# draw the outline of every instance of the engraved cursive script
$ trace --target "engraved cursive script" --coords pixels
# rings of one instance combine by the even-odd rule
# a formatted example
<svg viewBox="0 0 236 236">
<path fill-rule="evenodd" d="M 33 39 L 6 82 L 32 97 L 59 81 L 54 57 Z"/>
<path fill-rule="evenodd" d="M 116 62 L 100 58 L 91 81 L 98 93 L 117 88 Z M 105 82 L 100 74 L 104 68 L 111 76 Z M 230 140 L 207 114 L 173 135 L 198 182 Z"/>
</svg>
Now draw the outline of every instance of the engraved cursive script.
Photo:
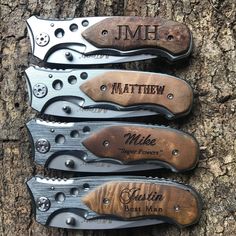
<svg viewBox="0 0 236 236">
<path fill-rule="evenodd" d="M 128 189 L 130 188 L 125 188 L 121 191 L 119 199 L 121 203 L 126 204 L 128 204 L 133 201 L 162 201 L 164 198 L 165 197 L 161 194 L 156 193 L 158 192 L 153 192 L 153 191 L 149 193 L 140 193 L 141 188 L 134 188 Z"/>
<path fill-rule="evenodd" d="M 135 84 L 127 84 L 117 83 L 113 83 L 112 85 L 112 89 L 111 94 L 121 94 L 128 93 L 135 94 L 133 93 L 140 94 L 157 94 L 162 95 L 164 91 L 165 86 L 163 85 L 149 85 L 141 84 L 143 85 Z"/>
<path fill-rule="evenodd" d="M 141 134 L 130 133 L 126 133 L 125 135 L 124 133 L 125 143 L 125 144 L 130 145 L 135 145 L 148 146 L 152 146 L 156 145 L 156 140 L 155 138 L 151 138 L 151 135 L 150 134 L 146 136 L 142 136 Z"/>
<path fill-rule="evenodd" d="M 118 34 L 119 35 L 115 36 L 115 40 L 133 40 L 131 39 L 138 40 L 157 40 L 159 39 L 158 30 L 158 25 L 139 25 L 135 28 L 132 27 L 132 29 L 128 26 L 130 25 L 117 25 L 118 28 L 117 29 Z"/>
</svg>

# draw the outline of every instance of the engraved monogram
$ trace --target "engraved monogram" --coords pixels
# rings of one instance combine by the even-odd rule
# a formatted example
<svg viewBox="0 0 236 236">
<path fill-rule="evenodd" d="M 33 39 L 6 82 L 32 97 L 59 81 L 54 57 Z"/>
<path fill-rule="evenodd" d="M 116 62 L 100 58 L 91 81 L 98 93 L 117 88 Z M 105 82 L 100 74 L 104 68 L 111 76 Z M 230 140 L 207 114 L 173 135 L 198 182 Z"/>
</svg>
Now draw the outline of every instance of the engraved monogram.
<svg viewBox="0 0 236 236">
<path fill-rule="evenodd" d="M 146 136 L 142 136 L 141 134 L 130 133 L 126 133 L 125 135 L 124 133 L 125 143 L 125 144 L 130 145 L 135 145 L 148 146 L 152 146 L 156 145 L 156 140 L 155 138 L 151 138 L 151 135 L 150 134 Z"/>
<path fill-rule="evenodd" d="M 149 193 L 140 193 L 141 188 L 134 188 L 128 189 L 130 188 L 124 188 L 121 192 L 119 198 L 121 203 L 126 204 L 128 204 L 133 201 L 139 201 L 137 202 L 144 201 L 162 201 L 164 198 L 165 197 L 161 194 L 156 193 L 158 192 L 153 192 L 153 191 Z"/>
<path fill-rule="evenodd" d="M 117 83 L 113 83 L 112 85 L 112 89 L 111 94 L 120 94 L 129 93 L 134 94 L 132 93 L 141 94 L 153 94 L 162 95 L 164 91 L 165 87 L 164 85 L 149 85 L 141 84 L 143 85 L 135 84 L 127 84 Z"/>
<path fill-rule="evenodd" d="M 117 25 L 118 29 L 117 30 L 118 34 L 119 35 L 115 36 L 115 40 L 133 40 L 131 39 L 138 40 L 157 40 L 159 39 L 158 30 L 159 25 L 138 25 L 136 28 L 132 29 L 128 26 L 130 25 Z"/>
</svg>

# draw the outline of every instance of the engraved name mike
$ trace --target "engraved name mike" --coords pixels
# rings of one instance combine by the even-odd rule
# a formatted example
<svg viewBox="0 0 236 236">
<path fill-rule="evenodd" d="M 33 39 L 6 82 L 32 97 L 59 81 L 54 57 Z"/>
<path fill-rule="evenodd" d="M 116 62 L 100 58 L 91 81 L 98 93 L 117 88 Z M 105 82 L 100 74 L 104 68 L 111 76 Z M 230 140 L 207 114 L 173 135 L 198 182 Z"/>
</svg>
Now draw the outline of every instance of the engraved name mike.
<svg viewBox="0 0 236 236">
<path fill-rule="evenodd" d="M 155 138 L 151 138 L 151 135 L 150 134 L 146 136 L 142 136 L 141 134 L 130 133 L 126 133 L 125 135 L 124 133 L 125 143 L 125 144 L 130 145 L 135 145 L 148 146 L 152 146 L 156 145 L 156 140 Z"/>
<path fill-rule="evenodd" d="M 117 83 L 113 83 L 112 85 L 112 89 L 111 94 L 122 94 L 126 93 L 137 94 L 153 94 L 162 95 L 164 91 L 165 87 L 165 85 L 149 85 L 141 84 L 143 85 L 135 84 L 127 84 Z"/>
<path fill-rule="evenodd" d="M 126 188 L 121 191 L 120 196 L 119 198 L 121 203 L 126 204 L 128 204 L 133 201 L 139 202 L 142 201 L 161 201 L 165 198 L 164 197 L 163 195 L 153 191 L 149 193 L 141 193 L 140 188 L 134 188 L 128 189 L 130 188 Z"/>
<path fill-rule="evenodd" d="M 131 29 L 129 26 L 130 25 L 117 25 L 118 29 L 117 30 L 118 34 L 119 35 L 115 36 L 115 40 L 157 40 L 159 39 L 158 30 L 158 25 L 139 25 L 136 27 Z"/>
</svg>

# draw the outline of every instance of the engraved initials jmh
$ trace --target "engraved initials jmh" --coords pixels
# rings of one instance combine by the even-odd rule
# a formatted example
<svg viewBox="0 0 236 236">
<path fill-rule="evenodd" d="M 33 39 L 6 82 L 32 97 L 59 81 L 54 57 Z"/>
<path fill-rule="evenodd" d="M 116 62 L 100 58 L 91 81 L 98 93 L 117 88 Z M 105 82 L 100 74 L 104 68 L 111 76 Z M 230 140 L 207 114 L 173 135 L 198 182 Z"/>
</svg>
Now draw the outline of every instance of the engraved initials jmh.
<svg viewBox="0 0 236 236">
<path fill-rule="evenodd" d="M 158 32 L 158 25 L 138 25 L 135 29 L 131 29 L 129 26 L 130 25 L 117 25 L 118 29 L 117 28 L 118 34 L 119 35 L 115 36 L 115 40 L 133 40 L 131 39 L 138 40 L 157 40 L 159 39 Z"/>
</svg>

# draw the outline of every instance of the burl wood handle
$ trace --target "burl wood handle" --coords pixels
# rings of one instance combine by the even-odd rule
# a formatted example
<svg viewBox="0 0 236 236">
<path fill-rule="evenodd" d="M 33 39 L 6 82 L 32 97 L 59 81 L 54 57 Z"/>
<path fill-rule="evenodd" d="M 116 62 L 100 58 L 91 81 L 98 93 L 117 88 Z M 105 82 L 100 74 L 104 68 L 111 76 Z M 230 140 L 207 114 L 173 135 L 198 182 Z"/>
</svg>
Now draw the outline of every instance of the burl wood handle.
<svg viewBox="0 0 236 236">
<path fill-rule="evenodd" d="M 80 89 L 88 96 L 96 102 L 111 102 L 125 107 L 137 105 L 149 105 L 160 106 L 165 108 L 175 115 L 179 115 L 187 113 L 191 108 L 193 100 L 193 93 L 191 87 L 184 81 L 172 76 L 162 74 L 127 71 L 107 71 L 87 81 L 80 86 Z"/>
<path fill-rule="evenodd" d="M 158 17 L 111 17 L 103 20 L 90 27 L 82 33 L 82 36 L 88 41 L 95 46 L 99 48 L 110 48 L 119 50 L 123 51 L 134 50 L 144 48 L 157 49 L 161 49 L 167 51 L 173 55 L 177 55 L 182 54 L 189 50 L 191 42 L 191 35 L 189 30 L 187 26 L 183 24 L 169 20 L 162 19 Z M 152 52 L 152 54 L 156 52 Z"/>
<path fill-rule="evenodd" d="M 98 157 L 115 159 L 119 160 L 125 164 L 137 161 L 154 160 L 159 161 L 165 164 L 166 163 L 172 167 L 176 172 L 181 171 L 188 170 L 194 167 L 198 161 L 199 149 L 198 143 L 196 141 L 193 137 L 185 133 L 173 129 L 161 127 L 150 128 L 138 126 L 133 126 L 113 126 L 101 129 L 101 130 L 92 134 L 86 139 L 82 143 L 87 149 Z"/>
<path fill-rule="evenodd" d="M 166 217 L 173 222 L 182 226 L 186 226 L 194 223 L 198 220 L 200 213 L 200 204 L 197 195 L 188 189 L 181 188 L 176 186 L 172 186 L 167 184 L 138 182 L 115 182 L 111 181 L 98 187 L 83 197 L 82 200 L 90 209 L 101 215 L 111 215 L 125 219 L 130 219 L 132 218 L 153 216 Z"/>
</svg>

